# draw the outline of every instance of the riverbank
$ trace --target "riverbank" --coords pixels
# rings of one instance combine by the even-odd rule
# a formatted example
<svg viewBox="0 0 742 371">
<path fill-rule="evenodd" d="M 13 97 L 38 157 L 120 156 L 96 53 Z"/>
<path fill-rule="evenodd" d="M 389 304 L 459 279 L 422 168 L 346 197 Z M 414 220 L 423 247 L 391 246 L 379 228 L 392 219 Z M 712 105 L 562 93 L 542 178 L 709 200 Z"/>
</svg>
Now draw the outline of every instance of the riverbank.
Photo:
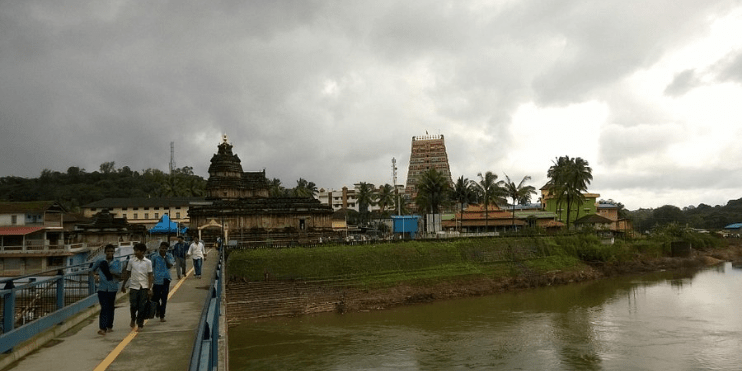
<svg viewBox="0 0 742 371">
<path fill-rule="evenodd" d="M 547 239 L 507 239 L 438 243 L 434 242 L 349 249 L 345 247 L 324 250 L 300 249 L 243 252 L 229 262 L 227 292 L 229 320 L 235 322 L 279 316 L 296 316 L 324 312 L 344 312 L 379 310 L 396 306 L 474 296 L 553 285 L 560 285 L 621 275 L 685 268 L 698 268 L 726 261 L 742 260 L 742 245 L 724 242 L 721 247 L 704 247 L 693 251 L 692 256 L 684 258 L 668 258 L 663 243 L 652 249 L 647 243 L 602 246 L 591 240 L 557 240 Z"/>
</svg>

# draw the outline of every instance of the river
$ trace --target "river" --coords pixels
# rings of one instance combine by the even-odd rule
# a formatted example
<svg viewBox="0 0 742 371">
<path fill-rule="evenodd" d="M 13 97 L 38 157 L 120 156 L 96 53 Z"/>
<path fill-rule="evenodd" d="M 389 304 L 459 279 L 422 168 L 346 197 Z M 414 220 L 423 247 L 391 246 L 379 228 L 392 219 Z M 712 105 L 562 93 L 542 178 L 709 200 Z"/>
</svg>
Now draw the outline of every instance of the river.
<svg viewBox="0 0 742 371">
<path fill-rule="evenodd" d="M 660 272 L 647 275 L 619 277 L 584 283 L 506 293 L 489 296 L 437 302 L 363 313 L 327 314 L 244 323 L 229 329 L 230 370 L 239 370 L 741 370 L 742 363 L 742 271 L 726 263 L 710 269 L 681 272 Z"/>
</svg>

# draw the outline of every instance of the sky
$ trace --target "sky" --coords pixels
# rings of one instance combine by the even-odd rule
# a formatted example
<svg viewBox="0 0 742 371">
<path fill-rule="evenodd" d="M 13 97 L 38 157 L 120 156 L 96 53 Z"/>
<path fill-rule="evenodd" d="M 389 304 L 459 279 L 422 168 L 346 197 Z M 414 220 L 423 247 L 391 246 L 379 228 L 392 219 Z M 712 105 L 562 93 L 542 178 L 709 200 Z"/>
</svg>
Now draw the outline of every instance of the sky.
<svg viewBox="0 0 742 371">
<path fill-rule="evenodd" d="M 526 175 L 537 189 L 546 183 L 548 169 L 558 156 L 580 157 L 589 163 L 594 177 L 588 191 L 624 204 L 630 210 L 664 206 L 723 205 L 742 194 L 742 0 L 463 1 L 349 1 L 28 1 L 0 1 L 0 159 L 0 175 L 35 178 L 45 169 L 63 172 L 74 165 L 92 173 L 107 161 L 139 171 L 153 167 L 167 171 L 173 142 L 176 167 L 191 166 L 195 173 L 206 178 L 210 159 L 225 133 L 246 171 L 261 171 L 292 188 L 301 177 L 329 190 L 361 182 L 392 184 L 392 158 L 397 158 L 397 184 L 405 184 L 412 136 L 444 135 L 453 179 L 463 176 L 475 180 L 486 170 L 518 183 Z"/>
</svg>

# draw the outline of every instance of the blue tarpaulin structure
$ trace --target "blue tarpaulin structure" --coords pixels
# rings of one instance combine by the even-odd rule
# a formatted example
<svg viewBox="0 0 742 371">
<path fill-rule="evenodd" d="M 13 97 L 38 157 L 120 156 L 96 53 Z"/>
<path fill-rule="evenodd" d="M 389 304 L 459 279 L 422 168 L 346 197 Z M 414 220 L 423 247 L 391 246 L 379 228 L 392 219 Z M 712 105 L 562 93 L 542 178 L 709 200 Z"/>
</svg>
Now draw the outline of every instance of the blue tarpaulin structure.
<svg viewBox="0 0 742 371">
<path fill-rule="evenodd" d="M 418 221 L 421 216 L 415 215 L 404 215 L 400 216 L 394 215 L 391 217 L 393 221 L 393 232 L 396 233 L 409 234 L 409 238 L 413 239 L 418 230 Z"/>
<path fill-rule="evenodd" d="M 169 216 L 166 214 L 164 214 L 158 223 L 154 227 L 149 230 L 149 233 L 175 234 L 183 234 L 187 231 L 188 227 L 183 227 L 179 232 L 178 227 L 178 223 L 170 220 Z"/>
</svg>

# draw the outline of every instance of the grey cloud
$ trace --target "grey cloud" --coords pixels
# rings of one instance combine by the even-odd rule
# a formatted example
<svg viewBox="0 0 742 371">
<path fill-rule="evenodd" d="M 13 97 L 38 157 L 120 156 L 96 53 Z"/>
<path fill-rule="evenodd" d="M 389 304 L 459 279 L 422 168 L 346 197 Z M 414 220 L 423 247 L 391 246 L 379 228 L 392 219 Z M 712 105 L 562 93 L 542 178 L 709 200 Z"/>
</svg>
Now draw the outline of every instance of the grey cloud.
<svg viewBox="0 0 742 371">
<path fill-rule="evenodd" d="M 672 82 L 665 88 L 664 94 L 673 97 L 682 95 L 700 85 L 700 81 L 696 74 L 695 70 L 689 69 L 676 74 Z"/>
<path fill-rule="evenodd" d="M 649 66 L 658 60 L 666 50 L 676 46 L 677 41 L 688 35 L 702 33 L 712 20 L 709 15 L 726 5 L 713 4 L 692 1 L 674 2 L 669 6 L 663 3 L 649 3 L 641 1 L 615 3 L 597 2 L 566 2 L 551 6 L 553 13 L 544 16 L 542 27 L 564 40 L 564 47 L 552 66 L 544 71 L 534 82 L 533 86 L 539 99 L 546 104 L 572 102 L 584 100 L 591 92 L 614 82 L 638 68 Z"/>
<path fill-rule="evenodd" d="M 660 153 L 670 145 L 684 138 L 682 132 L 675 129 L 675 126 L 667 124 L 665 125 L 637 125 L 629 127 L 625 127 L 617 125 L 610 125 L 602 130 L 599 141 L 600 141 L 600 162 L 611 167 L 617 167 L 629 160 L 635 159 L 653 153 Z"/>
<path fill-rule="evenodd" d="M 222 133 L 228 134 L 246 170 L 262 170 L 290 185 L 301 176 L 327 188 L 358 182 L 389 183 L 391 156 L 398 159 L 400 184 L 404 181 L 411 137 L 428 131 L 445 135 L 453 170 L 471 178 L 486 169 L 521 177 L 516 164 L 500 164 L 502 156 L 512 149 L 511 116 L 521 104 L 532 102 L 551 105 L 588 98 L 609 101 L 612 127 L 602 134 L 600 161 L 610 168 L 623 166 L 622 157 L 651 154 L 652 146 L 668 145 L 674 138 L 660 136 L 666 114 L 610 88 L 625 75 L 654 63 L 664 52 L 704 31 L 713 12 L 722 13 L 728 4 L 685 1 L 672 3 L 555 1 L 549 2 L 522 1 L 481 6 L 478 2 L 467 3 L 320 1 L 217 1 L 213 2 L 187 1 L 150 3 L 80 1 L 73 3 L 5 2 L 0 5 L 0 157 L 14 160 L 0 164 L 0 175 L 37 176 L 43 168 L 63 171 L 74 165 L 93 171 L 105 160 L 137 170 L 153 167 L 167 169 L 170 141 L 175 141 L 177 166 L 193 166 L 197 174 L 204 176 Z M 739 59 L 735 59 L 718 75 L 737 80 Z M 545 167 L 527 175 L 543 178 L 551 158 L 544 158 Z M 427 82 L 414 80 L 425 70 Z"/>
<path fill-rule="evenodd" d="M 718 71 L 717 80 L 722 82 L 731 81 L 738 83 L 742 83 L 742 50 L 736 50 L 718 63 L 715 67 Z"/>
</svg>

